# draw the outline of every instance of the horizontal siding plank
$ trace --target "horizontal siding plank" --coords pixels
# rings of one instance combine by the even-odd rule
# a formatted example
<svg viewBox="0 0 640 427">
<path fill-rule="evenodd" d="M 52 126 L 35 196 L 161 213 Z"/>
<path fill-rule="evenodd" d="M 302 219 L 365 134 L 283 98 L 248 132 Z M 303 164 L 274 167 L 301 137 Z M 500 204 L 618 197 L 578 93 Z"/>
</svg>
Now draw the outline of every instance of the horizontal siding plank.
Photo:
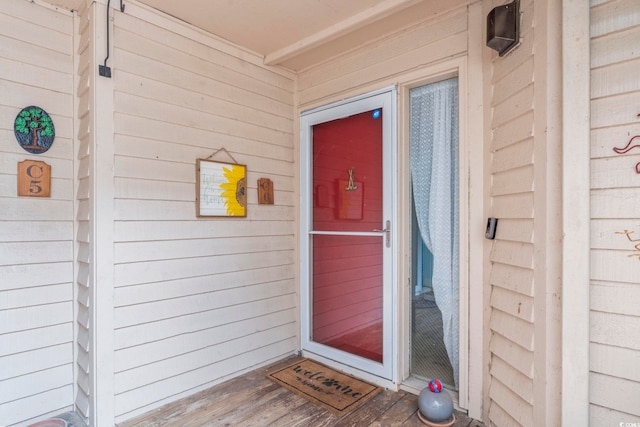
<svg viewBox="0 0 640 427">
<path fill-rule="evenodd" d="M 533 138 L 528 138 L 510 145 L 500 144 L 503 148 L 497 149 L 493 151 L 491 160 L 490 171 L 492 173 L 502 172 L 533 164 L 533 150 L 534 152 Z M 493 143 L 497 144 L 498 135 L 494 132 L 494 138 Z M 509 141 L 513 141 L 511 137 Z"/>
<path fill-rule="evenodd" d="M 134 325 L 138 323 L 145 323 L 200 312 L 209 311 L 231 306 L 239 306 L 239 310 L 244 303 L 267 299 L 294 292 L 293 279 L 271 283 L 261 283 L 256 285 L 222 290 L 199 295 L 187 296 L 170 300 L 157 301 L 131 306 L 124 306 L 115 309 L 114 328 L 121 328 Z M 245 313 L 245 317 L 251 314 Z"/>
<path fill-rule="evenodd" d="M 180 221 L 187 220 L 192 220 L 196 218 L 195 211 L 196 210 L 195 201 L 190 202 L 168 201 L 125 200 L 121 199 L 115 201 L 115 209 L 114 214 L 116 221 L 158 221 L 173 220 Z M 295 217 L 295 212 L 293 207 L 275 205 L 271 205 L 269 210 L 259 209 L 257 203 L 257 195 L 250 192 L 247 204 L 247 216 L 254 220 L 271 220 L 294 221 Z M 231 221 L 234 219 L 229 218 L 225 221 Z M 239 219 L 241 222 L 245 219 Z M 0 201 L 0 208 L 2 204 Z"/>
<path fill-rule="evenodd" d="M 595 311 L 591 311 L 590 316 L 590 340 L 594 343 L 604 344 L 614 346 L 640 351 L 640 334 L 637 333 L 640 331 L 640 317 L 600 312 Z"/>
<path fill-rule="evenodd" d="M 640 222 L 633 226 L 629 226 L 633 223 L 626 219 L 592 219 L 591 224 L 591 247 L 594 249 L 605 249 L 629 251 L 635 251 L 635 245 L 640 244 Z"/>
<path fill-rule="evenodd" d="M 624 148 L 632 136 L 640 135 L 640 122 L 634 122 L 626 125 L 617 126 L 591 130 L 590 137 L 591 158 L 616 157 L 620 155 L 612 150 L 615 147 Z M 633 152 L 640 153 L 639 149 L 634 149 L 627 155 L 634 156 Z"/>
<path fill-rule="evenodd" d="M 492 196 L 531 192 L 533 190 L 534 172 L 533 165 L 529 165 L 522 167 L 502 172 L 492 173 L 492 185 L 490 191 Z"/>
<path fill-rule="evenodd" d="M 640 105 L 640 91 L 627 93 L 596 99 L 591 101 L 591 127 L 595 128 L 617 126 L 635 123 L 637 119 L 637 112 L 633 109 L 630 110 L 629 106 L 634 105 Z M 638 35 L 640 38 L 640 31 Z"/>
<path fill-rule="evenodd" d="M 218 95 L 232 101 L 228 94 L 235 93 L 237 99 L 247 98 L 262 99 L 267 98 L 282 104 L 292 104 L 293 92 L 289 90 L 264 82 L 257 78 L 244 75 L 236 69 L 232 69 L 206 59 L 196 57 L 187 52 L 172 49 L 161 43 L 142 37 L 138 34 L 117 27 L 114 38 L 127 40 L 122 43 L 117 43 L 114 52 L 114 61 L 123 64 L 123 70 L 136 74 L 136 70 L 143 70 L 148 77 L 171 84 L 177 87 L 184 87 L 185 82 L 177 80 L 173 76 L 182 77 L 186 76 L 193 81 L 207 80 L 217 87 L 223 86 L 232 87 L 230 92 L 223 88 Z"/>
<path fill-rule="evenodd" d="M 54 263 L 50 264 L 42 263 L 26 265 L 0 267 L 0 275 L 3 279 L 0 283 L 0 290 L 7 290 L 41 286 L 46 285 L 67 283 L 73 280 L 73 265 L 70 261 L 65 263 Z"/>
<path fill-rule="evenodd" d="M 523 88 L 529 86 L 534 80 L 534 63 L 533 56 L 529 56 L 523 62 L 512 68 L 512 72 L 505 75 L 497 81 L 494 80 L 493 88 L 494 94 L 492 101 L 493 106 L 498 105 L 514 95 Z"/>
<path fill-rule="evenodd" d="M 285 324 L 253 334 L 236 338 L 217 344 L 213 344 L 197 350 L 176 355 L 170 358 L 115 374 L 115 392 L 118 394 L 186 373 L 190 371 L 212 365 L 218 362 L 229 359 L 253 350 L 294 337 L 296 333 L 294 324 Z"/>
<path fill-rule="evenodd" d="M 71 241 L 55 241 L 53 242 L 19 242 L 3 243 L 3 257 L 0 257 L 0 266 L 27 264 L 64 262 L 73 260 L 73 245 Z"/>
<path fill-rule="evenodd" d="M 498 222 L 498 226 L 496 230 L 496 240 L 529 243 L 533 243 L 533 219 L 500 219 Z"/>
<path fill-rule="evenodd" d="M 31 395 L 22 399 L 14 400 L 8 403 L 0 404 L 0 418 L 4 424 L 9 425 L 31 419 L 35 422 L 35 417 L 41 416 L 47 414 L 57 414 L 72 410 L 73 400 L 73 385 L 67 385 L 62 387 Z"/>
<path fill-rule="evenodd" d="M 628 46 L 635 46 L 640 36 L 640 26 L 636 26 L 613 34 L 591 40 L 591 67 L 595 68 L 626 61 L 637 58 L 638 53 L 636 49 L 629 49 Z"/>
<path fill-rule="evenodd" d="M 508 122 L 504 123 L 497 123 L 491 126 L 493 137 L 490 143 L 490 148 L 492 152 L 497 152 L 513 145 L 528 141 L 531 147 L 531 153 L 524 151 L 519 155 L 532 158 L 530 163 L 533 163 L 533 111 L 526 111 L 523 115 L 519 116 Z"/>
<path fill-rule="evenodd" d="M 0 198 L 0 220 L 5 221 L 12 221 L 14 220 L 23 221 L 29 220 L 34 221 L 44 221 L 48 220 L 59 221 L 65 221 L 73 217 L 73 202 L 69 200 L 33 200 L 37 198 L 30 198 L 25 197 L 21 198 L 8 199 Z"/>
<path fill-rule="evenodd" d="M 151 40 L 161 40 L 164 45 L 178 51 L 184 50 L 185 45 L 189 45 L 189 53 L 195 57 L 205 59 L 214 64 L 221 64 L 230 69 L 254 79 L 265 81 L 272 85 L 293 93 L 293 73 L 274 67 L 267 67 L 263 65 L 264 59 L 258 55 L 250 54 L 245 51 L 240 50 L 217 38 L 211 37 L 210 33 L 206 33 L 199 39 L 193 37 L 193 33 L 181 23 L 177 24 L 183 32 L 179 33 L 166 25 L 167 21 L 163 15 L 159 17 L 160 25 L 151 20 L 147 21 L 142 13 L 139 18 L 128 14 L 122 14 L 116 19 L 118 30 L 126 30 L 133 28 L 139 34 Z M 127 44 L 127 39 L 116 40 L 116 45 Z"/>
<path fill-rule="evenodd" d="M 238 287 L 274 282 L 283 280 L 294 279 L 295 274 L 293 265 L 281 265 L 281 266 L 253 269 L 217 274 L 214 280 L 209 276 L 185 278 L 116 288 L 114 292 L 114 303 L 115 307 L 176 298 Z"/>
<path fill-rule="evenodd" d="M 170 221 L 158 221 L 150 222 L 138 221 L 116 222 L 115 227 L 115 242 L 155 240 L 171 240 L 254 236 L 294 234 L 294 225 L 290 222 L 285 220 L 263 221 L 256 221 L 251 219 L 235 222 L 224 220 L 224 227 L 215 226 L 219 220 L 195 220 L 178 222 Z"/>
<path fill-rule="evenodd" d="M 152 342 L 116 351 L 115 356 L 115 372 L 121 372 L 173 357 L 179 354 L 184 354 L 227 342 L 243 337 L 251 336 L 276 327 L 290 323 L 295 317 L 294 309 L 286 310 L 241 320 L 237 322 L 227 323 L 208 329 L 196 331 L 192 333 L 178 335 L 162 340 Z"/>
<path fill-rule="evenodd" d="M 0 34 L 0 58 L 7 58 L 24 63 L 30 63 L 34 62 L 34 58 L 38 58 L 37 62 L 39 66 L 52 71 L 70 74 L 73 70 L 71 63 L 71 56 L 65 52 L 65 53 L 54 51 L 41 44 L 34 44 L 14 38 L 14 35 L 8 35 Z"/>
<path fill-rule="evenodd" d="M 618 314 L 622 314 L 640 317 L 640 304 L 637 303 L 640 301 L 640 284 L 636 283 L 631 284 L 625 283 L 596 283 L 591 283 L 590 294 L 591 310 Z"/>
<path fill-rule="evenodd" d="M 534 207 L 533 198 L 533 193 L 523 193 L 511 195 L 495 196 L 492 199 L 492 216 L 499 218 L 524 219 L 533 218 Z"/>
<path fill-rule="evenodd" d="M 420 49 L 391 58 L 383 60 L 367 68 L 367 73 L 363 74 L 361 68 L 347 74 L 343 74 L 338 78 L 300 91 L 300 105 L 304 106 L 317 101 L 330 94 L 338 93 L 356 88 L 367 82 L 379 80 L 404 73 L 408 69 L 416 68 L 425 64 L 431 64 L 463 54 L 467 48 L 467 34 L 462 32 L 427 45 L 423 45 Z M 333 63 L 337 68 L 341 67 L 340 63 Z"/>
<path fill-rule="evenodd" d="M 50 183 L 50 196 L 47 198 L 40 198 L 41 202 L 45 201 L 73 200 L 73 181 L 70 179 L 60 179 L 52 177 Z M 15 162 L 13 166 L 14 171 L 8 173 L 10 175 L 3 175 L 0 171 L 0 198 L 13 198 L 15 201 L 17 194 L 17 164 L 20 162 Z M 40 158 L 41 160 L 48 163 L 46 159 Z"/>
<path fill-rule="evenodd" d="M 31 373 L 65 365 L 70 365 L 73 361 L 73 343 L 67 343 L 60 345 L 38 349 L 32 351 L 15 354 L 0 358 L 0 381 L 25 375 Z"/>
<path fill-rule="evenodd" d="M 36 305 L 40 305 L 63 302 L 72 300 L 73 296 L 73 290 L 71 282 L 66 284 L 62 284 L 49 286 L 10 290 L 8 291 L 0 291 L 0 310 L 23 308 Z"/>
<path fill-rule="evenodd" d="M 115 149 L 116 155 L 155 160 L 194 164 L 196 158 L 206 158 L 210 156 L 213 150 L 204 146 L 205 139 L 192 139 L 181 137 L 179 133 L 174 132 L 163 139 L 152 139 L 144 137 L 137 137 L 126 135 L 115 135 Z M 292 145 L 286 146 L 275 145 L 226 135 L 222 135 L 230 151 L 238 162 L 248 164 L 250 159 L 279 161 L 289 165 L 286 174 L 283 170 L 277 172 L 293 177 L 294 150 Z M 253 165 L 256 171 L 262 171 L 262 164 Z M 204 141 L 199 145 L 195 143 L 199 141 Z M 175 139 L 171 137 L 175 133 Z M 241 162 L 243 156 L 245 161 Z"/>
<path fill-rule="evenodd" d="M 166 182 L 180 182 L 193 184 L 191 190 L 187 192 L 191 195 L 191 200 L 195 200 L 195 189 L 196 167 L 195 158 L 192 158 L 190 163 L 180 163 L 172 161 L 160 161 L 156 159 L 145 159 L 116 156 L 115 161 L 115 173 L 117 177 L 151 180 Z M 250 160 L 244 156 L 238 156 L 237 163 L 248 165 L 251 169 L 247 174 L 247 185 L 250 190 L 257 188 L 258 173 L 282 173 L 289 174 L 289 176 L 282 176 L 270 175 L 275 188 L 282 191 L 294 191 L 291 177 L 292 167 L 291 163 L 274 160 L 254 158 Z M 254 169 L 252 165 L 261 162 L 261 167 Z M 249 196 L 255 193 L 250 191 Z M 247 163 L 242 160 L 249 160 Z M 263 169 L 261 171 L 255 169 Z"/>
<path fill-rule="evenodd" d="M 527 378 L 533 378 L 533 352 L 530 351 L 517 344 L 500 333 L 492 332 L 489 342 L 489 349 L 493 359 L 496 356 L 500 358 L 513 368 L 517 370 Z M 493 310 L 492 315 L 498 311 Z"/>
<path fill-rule="evenodd" d="M 224 273 L 249 269 L 256 269 L 293 264 L 293 251 L 285 251 L 275 252 L 261 252 L 259 257 L 242 254 L 222 255 L 216 256 L 145 262 L 129 264 L 120 264 L 115 267 L 115 283 L 116 287 L 178 279 L 182 278 L 215 275 Z"/>
<path fill-rule="evenodd" d="M 503 409 L 494 401 L 490 401 L 489 406 L 489 420 L 496 426 L 519 426 L 520 424 Z"/>
<path fill-rule="evenodd" d="M 55 138 L 56 142 L 48 152 L 39 155 L 39 160 L 44 161 L 51 166 L 51 177 L 58 179 L 65 179 L 69 180 L 73 179 L 73 160 L 69 158 L 55 157 L 51 155 L 58 146 L 58 138 Z M 15 152 L 10 153 L 4 150 L 2 158 L 0 158 L 0 173 L 16 174 L 17 170 L 17 163 L 25 160 L 25 153 L 23 149 L 19 153 L 16 149 Z M 12 131 L 11 136 L 15 141 L 15 137 Z M 11 144 L 19 147 L 16 140 L 16 144 Z M 14 190 L 13 194 L 15 197 L 16 193 Z M 71 142 L 69 140 L 69 146 L 71 146 Z M 69 150 L 69 154 L 71 154 L 71 150 Z"/>
<path fill-rule="evenodd" d="M 533 404 L 533 380 L 515 369 L 506 362 L 494 355 L 491 357 L 490 374 L 503 384 L 510 390 L 514 392 L 527 403 L 531 405 Z"/>
<path fill-rule="evenodd" d="M 45 327 L 0 335 L 0 356 L 4 356 L 26 352 L 72 342 L 73 340 L 73 325 L 69 322 L 66 323 Z"/>
<path fill-rule="evenodd" d="M 590 402 L 596 405 L 631 414 L 636 416 L 640 416 L 640 407 L 638 404 L 638 396 L 640 396 L 640 382 L 625 380 L 627 379 L 617 378 L 595 373 L 591 373 L 589 379 Z"/>
<path fill-rule="evenodd" d="M 257 317 L 281 311 L 294 309 L 296 305 L 294 293 L 280 295 L 273 298 L 246 302 L 239 306 L 230 306 L 211 311 L 198 312 L 149 323 L 135 324 L 129 327 L 116 329 L 114 333 L 116 350 L 132 347 L 181 335 L 187 335 L 202 330 L 240 321 L 250 317 Z M 252 314 L 247 317 L 247 313 Z"/>
<path fill-rule="evenodd" d="M 293 119 L 291 113 L 291 103 L 282 105 L 280 114 L 276 114 L 271 108 L 273 103 L 268 100 L 258 98 L 254 100 L 237 96 L 231 100 L 220 99 L 217 93 L 207 94 L 203 93 L 202 86 L 191 80 L 184 81 L 183 85 L 188 87 L 180 87 L 121 71 L 118 75 L 118 91 L 130 95 L 153 100 L 162 103 L 190 109 L 196 111 L 205 111 L 210 114 L 236 120 L 240 120 L 254 125 L 286 132 L 291 132 L 293 125 Z"/>
<path fill-rule="evenodd" d="M 522 320 L 494 308 L 491 313 L 491 317 L 489 322 L 491 330 L 524 348 L 525 350 L 534 351 L 534 324 Z M 511 359 L 504 359 L 510 363 L 511 363 Z"/>
<path fill-rule="evenodd" d="M 596 98 L 627 93 L 636 91 L 640 91 L 640 82 L 636 79 L 630 79 L 629 76 L 637 72 L 640 68 L 640 53 L 639 57 L 633 60 L 596 69 L 591 71 L 591 98 Z"/>
<path fill-rule="evenodd" d="M 592 404 L 589 407 L 589 426 L 617 426 L 624 425 L 634 419 L 633 414 L 625 413 L 607 408 L 606 408 Z"/>
<path fill-rule="evenodd" d="M 71 364 L 64 365 L 8 379 L 0 382 L 0 404 L 23 398 L 54 389 L 70 385 L 73 378 Z"/>
<path fill-rule="evenodd" d="M 16 108 L 14 118 L 25 105 L 38 104 L 36 105 L 46 106 L 45 110 L 51 117 L 58 133 L 58 122 L 62 120 L 62 117 L 71 117 L 67 106 L 72 105 L 73 101 L 72 95 L 68 93 L 56 92 L 43 88 L 22 84 L 0 80 L 0 91 L 3 95 L 2 103 L 6 106 L 12 106 Z M 2 25 L 2 15 L 0 15 L 0 28 Z M 70 135 L 61 135 L 67 137 Z"/>
<path fill-rule="evenodd" d="M 533 426 L 533 407 L 493 376 L 489 389 L 489 398 L 496 403 L 516 421 L 519 425 L 526 426 Z"/>
<path fill-rule="evenodd" d="M 505 264 L 525 268 L 533 268 L 533 245 L 529 243 L 514 242 L 494 240 L 491 250 L 490 260 L 495 263 Z"/>
<path fill-rule="evenodd" d="M 607 34 L 617 32 L 635 26 L 640 26 L 640 7 L 637 1 L 633 0 L 617 0 L 617 1 L 605 3 L 601 5 L 596 6 L 592 4 L 590 16 L 591 20 L 590 25 L 590 33 L 592 38 L 600 37 Z"/>
<path fill-rule="evenodd" d="M 620 219 L 627 218 L 632 220 L 631 226 L 637 225 L 637 212 L 640 212 L 640 187 L 632 188 L 610 189 L 602 190 L 592 190 L 591 195 L 591 215 L 593 219 Z M 631 162 L 630 168 L 634 167 Z M 635 175 L 632 168 L 630 171 Z"/>
<path fill-rule="evenodd" d="M 52 19 L 56 20 L 62 15 L 58 14 L 52 14 L 46 19 L 42 21 L 38 21 L 27 15 L 17 18 L 5 12 L 11 11 L 12 7 L 25 2 L 14 2 L 11 7 L 4 7 L 2 16 L 0 14 L 0 34 L 10 37 L 14 37 L 18 36 L 21 41 L 38 46 L 45 46 L 49 49 L 64 54 L 68 54 L 73 43 L 71 33 L 65 34 L 59 31 L 53 31 L 45 26 L 48 19 Z M 66 22 L 60 22 L 59 29 L 63 29 L 71 26 L 71 18 L 67 16 L 63 18 Z M 34 7 L 32 12 L 37 13 L 43 7 Z"/>
<path fill-rule="evenodd" d="M 9 58 L 0 58 L 1 67 L 0 68 L 0 79 L 16 83 L 43 88 L 58 92 L 64 92 L 71 93 L 73 86 L 73 75 L 70 73 L 71 69 L 69 68 L 61 72 L 41 67 L 40 65 L 27 63 L 20 61 L 12 60 Z"/>
<path fill-rule="evenodd" d="M 45 327 L 72 321 L 73 311 L 71 302 L 49 304 L 42 306 L 29 307 L 0 311 L 0 334 L 27 330 L 30 329 Z"/>
<path fill-rule="evenodd" d="M 36 3 L 30 2 L 24 2 L 13 0 L 4 0 L 11 5 L 4 13 L 17 19 L 39 24 L 43 29 L 47 29 L 54 33 L 59 33 L 72 36 L 72 13 L 62 8 L 53 8 L 42 7 Z"/>
<path fill-rule="evenodd" d="M 151 387 L 142 387 L 116 395 L 115 403 L 117 417 L 132 413 L 122 418 L 128 418 L 135 413 L 145 412 L 145 407 L 157 402 L 190 390 L 196 391 L 219 382 L 226 378 L 222 375 L 230 376 L 237 372 L 241 372 L 263 361 L 289 354 L 296 348 L 296 338 L 290 338 L 280 342 L 275 342 L 268 345 L 206 366 L 186 372 L 182 375 L 166 378 L 156 383 Z"/>
<path fill-rule="evenodd" d="M 534 319 L 533 298 L 524 295 L 509 291 L 499 287 L 493 287 L 490 300 L 491 306 L 510 315 L 532 323 Z"/>
<path fill-rule="evenodd" d="M 533 269 L 514 266 L 505 264 L 495 263 L 490 272 L 490 278 L 489 278 L 491 285 L 497 286 L 525 295 L 532 297 L 534 288 L 534 279 Z"/>
<path fill-rule="evenodd" d="M 173 62 L 167 64 L 132 53 L 116 49 L 115 55 L 120 62 L 127 64 L 127 69 L 122 71 L 136 76 L 136 70 L 145 69 L 145 75 L 138 77 L 146 81 L 153 80 L 182 89 L 182 92 L 192 90 L 225 102 L 236 103 L 241 100 L 243 105 L 254 108 L 264 113 L 269 113 L 282 118 L 287 117 L 287 111 L 291 111 L 293 100 L 292 95 L 285 97 L 279 91 L 280 96 L 276 99 L 248 90 L 237 78 L 224 81 L 214 80 L 215 75 L 211 75 L 195 70 L 182 70 L 176 67 Z M 127 91 L 127 86 L 117 89 Z M 121 85 L 127 85 L 127 81 L 123 81 Z"/>
<path fill-rule="evenodd" d="M 590 355 L 589 362 L 591 371 L 597 373 L 613 377 L 621 378 L 640 383 L 640 371 L 638 368 L 638 360 L 640 360 L 640 351 L 636 350 L 594 343 L 590 343 Z"/>
<path fill-rule="evenodd" d="M 294 241 L 293 236 L 264 236 L 262 237 L 244 237 L 201 239 L 194 241 L 163 241 L 120 243 L 115 245 L 115 257 L 114 261 L 116 264 L 134 262 L 162 260 L 180 258 L 201 257 L 231 254 L 248 253 L 246 252 L 256 253 L 272 251 L 294 250 Z"/>
<path fill-rule="evenodd" d="M 250 140 L 281 143 L 292 137 L 293 126 L 280 126 L 284 129 L 278 129 L 274 127 L 265 127 L 250 123 L 239 115 L 227 118 L 209 111 L 200 111 L 189 108 L 168 104 L 164 102 L 127 94 L 117 91 L 114 96 L 118 113 L 135 117 L 142 117 L 161 121 L 167 124 L 189 127 L 215 133 L 232 135 L 241 138 Z M 143 136 L 147 129 L 143 127 L 139 128 Z"/>
<path fill-rule="evenodd" d="M 640 283 L 640 270 L 638 267 L 640 262 L 639 251 L 637 251 L 630 245 L 629 251 L 591 250 L 590 263 L 591 261 L 591 279 L 597 281 L 606 281 L 635 284 Z"/>
<path fill-rule="evenodd" d="M 236 147 L 247 147 L 246 138 L 240 136 L 210 128 L 204 129 L 192 126 L 188 123 L 176 123 L 171 120 L 167 123 L 154 117 L 150 118 L 140 116 L 136 117 L 117 112 L 114 126 L 116 134 L 184 144 L 188 142 L 193 146 L 200 147 L 201 153 L 197 158 L 205 158 L 211 155 L 213 151 L 222 147 L 227 147 L 232 153 L 236 151 Z M 255 138 L 252 143 L 259 142 L 275 146 L 282 146 L 292 150 L 293 144 L 293 133 L 272 132 L 266 132 L 254 133 Z M 157 108 L 156 104 L 152 108 Z M 241 127 L 236 124 L 236 128 Z"/>
<path fill-rule="evenodd" d="M 533 109 L 534 93 L 534 85 L 530 84 L 515 94 L 501 102 L 493 106 L 492 127 L 496 127 L 503 123 L 506 123 L 515 119 L 518 117 L 528 113 Z"/>
<path fill-rule="evenodd" d="M 637 175 L 635 168 L 640 158 L 636 155 L 625 155 L 621 156 L 598 159 L 591 160 L 591 187 L 593 190 L 606 189 L 614 189 L 632 187 L 638 187 L 637 183 L 631 178 Z"/>
<path fill-rule="evenodd" d="M 459 11 L 445 17 L 418 24 L 399 33 L 364 46 L 358 50 L 350 52 L 323 64 L 311 68 L 300 74 L 298 85 L 298 89 L 303 92 L 313 87 L 341 78 L 346 74 L 355 73 L 375 66 L 381 62 L 391 59 L 401 63 L 398 57 L 404 54 L 410 54 L 419 50 L 424 47 L 426 40 L 431 44 L 448 38 L 453 35 L 464 32 L 467 26 L 467 20 L 466 11 Z M 411 69 L 415 59 L 402 63 L 407 69 Z M 433 44 L 432 50 L 441 44 Z M 453 46 L 450 54 L 454 55 Z"/>
<path fill-rule="evenodd" d="M 54 221 L 42 222 L 20 221 L 12 221 L 8 227 L 0 227 L 0 242 L 39 242 L 67 240 L 73 239 L 73 221 Z"/>
</svg>

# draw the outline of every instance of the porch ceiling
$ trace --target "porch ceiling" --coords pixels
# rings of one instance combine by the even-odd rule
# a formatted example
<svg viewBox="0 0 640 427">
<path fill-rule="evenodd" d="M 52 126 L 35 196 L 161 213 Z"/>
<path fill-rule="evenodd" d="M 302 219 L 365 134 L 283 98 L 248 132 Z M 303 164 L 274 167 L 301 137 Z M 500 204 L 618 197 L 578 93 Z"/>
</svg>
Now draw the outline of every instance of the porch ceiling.
<svg viewBox="0 0 640 427">
<path fill-rule="evenodd" d="M 192 0 L 179 2 L 174 0 L 137 0 L 143 3 L 243 47 L 262 55 L 267 65 L 279 65 L 294 70 L 300 70 L 369 41 L 406 27 L 419 20 L 442 13 L 467 3 L 468 0 L 256 0 Z M 45 0 L 52 4 L 70 9 L 75 9 L 81 0 Z"/>
</svg>

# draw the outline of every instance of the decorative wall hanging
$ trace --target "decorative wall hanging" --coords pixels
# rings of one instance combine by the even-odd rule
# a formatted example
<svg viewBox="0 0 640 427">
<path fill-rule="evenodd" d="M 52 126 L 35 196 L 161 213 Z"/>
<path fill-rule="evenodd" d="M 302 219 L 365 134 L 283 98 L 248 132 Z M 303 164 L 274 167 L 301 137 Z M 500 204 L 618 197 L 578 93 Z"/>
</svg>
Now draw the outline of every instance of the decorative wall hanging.
<svg viewBox="0 0 640 427">
<path fill-rule="evenodd" d="M 42 108 L 35 106 L 29 106 L 22 109 L 14 121 L 14 133 L 18 142 L 25 151 L 34 154 L 40 154 L 45 152 L 52 146 L 55 136 L 55 130 L 53 122 L 49 115 Z"/>
<path fill-rule="evenodd" d="M 270 179 L 266 178 L 262 178 L 258 180 L 258 204 L 265 204 L 274 205 L 274 196 L 273 183 Z"/>
<path fill-rule="evenodd" d="M 615 232 L 615 234 L 622 234 L 626 235 L 627 239 L 632 243 L 635 250 L 635 252 L 627 256 L 629 257 L 637 257 L 639 261 L 640 259 L 640 238 L 636 239 L 632 239 L 630 235 L 634 233 L 634 231 L 625 230 L 621 232 Z"/>
<path fill-rule="evenodd" d="M 196 192 L 196 213 L 198 217 L 210 216 L 239 217 L 246 217 L 247 196 L 246 179 L 246 166 L 238 164 L 221 162 L 204 159 L 197 159 L 196 176 L 197 187 Z"/>
<path fill-rule="evenodd" d="M 18 196 L 35 197 L 50 197 L 51 179 L 51 166 L 42 161 L 27 160 L 18 163 Z"/>
<path fill-rule="evenodd" d="M 640 140 L 640 135 L 637 135 L 630 138 L 625 147 L 620 148 L 615 146 L 612 150 L 618 154 L 625 154 L 631 150 L 635 148 L 640 148 L 640 143 L 636 143 L 635 145 L 632 145 L 632 143 L 636 138 Z M 635 166 L 635 170 L 637 174 L 640 174 L 640 162 L 638 162 Z"/>
<path fill-rule="evenodd" d="M 355 181 L 353 168 L 347 170 L 349 176 L 349 180 L 338 180 L 338 219 L 348 219 L 359 220 L 363 218 L 363 204 L 364 200 L 363 193 L 363 183 Z"/>
</svg>

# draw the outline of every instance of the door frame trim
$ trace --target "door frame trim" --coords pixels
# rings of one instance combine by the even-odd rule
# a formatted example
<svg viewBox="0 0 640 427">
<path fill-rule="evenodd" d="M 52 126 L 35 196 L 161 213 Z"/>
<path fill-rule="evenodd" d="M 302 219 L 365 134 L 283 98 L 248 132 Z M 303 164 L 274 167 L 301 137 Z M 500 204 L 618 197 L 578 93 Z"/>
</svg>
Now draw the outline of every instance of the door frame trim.
<svg viewBox="0 0 640 427">
<path fill-rule="evenodd" d="M 395 193 L 398 187 L 397 170 L 397 87 L 393 85 L 305 111 L 300 114 L 300 167 L 299 171 L 300 193 L 300 321 L 301 347 L 302 351 L 330 364 L 339 364 L 346 372 L 364 374 L 370 381 L 386 387 L 397 382 L 398 338 L 397 340 L 398 287 L 396 282 L 398 258 L 398 205 Z M 324 120 L 310 122 L 308 118 L 324 111 L 339 111 L 335 118 L 344 117 L 339 113 L 354 103 L 380 97 L 382 95 L 390 96 L 385 101 L 383 118 L 385 126 L 383 130 L 383 141 L 387 138 L 389 146 L 383 153 L 383 167 L 389 179 L 385 187 L 390 189 L 390 193 L 384 198 L 389 200 L 389 210 L 385 212 L 383 220 L 391 220 L 391 248 L 384 256 L 386 261 L 390 266 L 388 274 L 389 280 L 388 288 L 384 290 L 386 298 L 383 304 L 383 314 L 385 321 L 383 325 L 384 334 L 383 355 L 384 364 L 364 359 L 311 341 L 310 324 L 310 312 L 311 296 L 309 291 L 310 271 L 309 259 L 311 255 L 308 243 L 308 237 L 311 230 L 311 205 L 313 194 L 310 172 L 312 159 L 305 141 L 309 141 L 311 126 Z"/>
<path fill-rule="evenodd" d="M 460 264 L 460 343 L 459 390 L 456 403 L 459 409 L 467 410 L 470 417 L 482 419 L 484 332 L 485 325 L 483 317 L 484 285 L 485 240 L 483 235 L 485 211 L 484 200 L 484 160 L 483 138 L 484 134 L 481 84 L 477 82 L 478 76 L 471 74 L 467 58 L 456 58 L 406 75 L 399 84 L 399 138 L 402 142 L 399 149 L 400 166 L 399 209 L 400 218 L 410 218 L 411 206 L 409 158 L 409 89 L 454 77 L 458 77 L 459 119 L 460 226 L 459 230 L 460 244 L 459 248 Z M 410 310 L 409 297 L 411 285 L 410 221 L 404 221 L 400 226 L 400 246 L 399 287 L 400 331 L 401 335 L 399 360 L 400 388 L 417 394 L 427 384 L 409 379 L 409 334 Z"/>
</svg>

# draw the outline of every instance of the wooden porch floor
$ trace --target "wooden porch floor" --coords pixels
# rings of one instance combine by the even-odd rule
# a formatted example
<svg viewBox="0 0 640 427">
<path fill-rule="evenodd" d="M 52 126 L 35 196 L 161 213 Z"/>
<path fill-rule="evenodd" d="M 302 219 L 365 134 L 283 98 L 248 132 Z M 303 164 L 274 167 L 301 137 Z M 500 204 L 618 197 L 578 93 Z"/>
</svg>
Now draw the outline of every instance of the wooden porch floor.
<svg viewBox="0 0 640 427">
<path fill-rule="evenodd" d="M 266 378 L 267 372 L 294 362 L 299 358 L 291 357 L 265 368 L 256 370 L 160 408 L 140 417 L 118 425 L 118 427 L 193 426 L 254 426 L 258 427 L 271 426 L 321 426 L 422 427 L 426 426 L 417 417 L 417 396 L 403 391 L 396 392 L 385 390 L 354 411 L 341 417 L 334 414 L 316 405 L 278 385 Z M 453 427 L 483 427 L 483 423 L 470 419 L 461 413 L 456 413 L 457 421 Z"/>
</svg>

